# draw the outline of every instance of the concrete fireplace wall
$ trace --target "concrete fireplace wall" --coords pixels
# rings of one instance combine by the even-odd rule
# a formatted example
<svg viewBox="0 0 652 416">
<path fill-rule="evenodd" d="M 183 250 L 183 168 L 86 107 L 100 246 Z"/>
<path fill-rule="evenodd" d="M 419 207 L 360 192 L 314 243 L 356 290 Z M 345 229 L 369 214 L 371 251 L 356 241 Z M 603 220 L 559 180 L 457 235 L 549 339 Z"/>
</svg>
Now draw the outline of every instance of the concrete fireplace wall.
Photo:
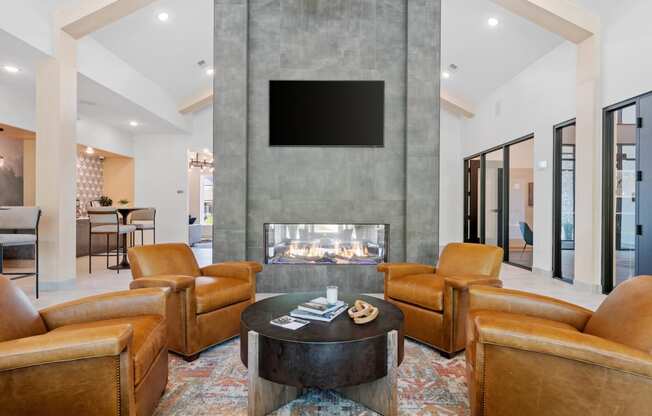
<svg viewBox="0 0 652 416">
<path fill-rule="evenodd" d="M 264 262 L 263 225 L 267 222 L 348 223 L 390 223 L 390 261 L 436 262 L 438 243 L 440 0 L 215 0 L 215 95 L 214 112 L 215 196 L 214 257 L 216 261 L 246 259 Z M 269 80 L 385 80 L 385 146 L 381 148 L 274 148 L 269 146 Z M 279 292 L 322 289 L 328 284 L 336 284 L 344 290 L 382 292 L 383 279 L 373 266 L 322 266 L 266 265 L 258 280 L 258 292 Z"/>
</svg>

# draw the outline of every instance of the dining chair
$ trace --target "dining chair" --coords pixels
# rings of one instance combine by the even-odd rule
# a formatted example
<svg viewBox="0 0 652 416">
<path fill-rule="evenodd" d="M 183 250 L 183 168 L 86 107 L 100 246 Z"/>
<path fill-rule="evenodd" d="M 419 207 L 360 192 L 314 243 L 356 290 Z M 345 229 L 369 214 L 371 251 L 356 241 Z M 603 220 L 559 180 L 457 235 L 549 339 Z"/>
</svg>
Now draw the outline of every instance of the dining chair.
<svg viewBox="0 0 652 416">
<path fill-rule="evenodd" d="M 533 232 L 529 225 L 525 222 L 519 222 L 519 228 L 525 244 L 523 248 L 521 253 L 521 257 L 522 257 L 528 245 L 533 246 Z"/>
<path fill-rule="evenodd" d="M 141 237 L 141 246 L 144 245 L 144 231 L 152 231 L 153 239 L 153 244 L 156 244 L 156 208 L 147 208 L 141 210 L 135 211 L 131 213 L 130 220 L 130 224 L 136 226 L 136 231 L 140 231 Z M 136 245 L 135 244 L 135 238 L 136 232 L 132 236 L 132 246 Z"/>
<path fill-rule="evenodd" d="M 37 300 L 39 296 L 39 270 L 38 261 L 39 247 L 38 228 L 41 214 L 41 210 L 37 207 L 0 207 L 0 274 L 7 276 L 13 276 L 10 280 L 17 280 L 28 277 L 35 276 L 35 293 Z M 3 271 L 4 247 L 18 247 L 20 246 L 33 246 L 35 254 L 35 267 L 33 272 L 7 272 Z"/>
<path fill-rule="evenodd" d="M 133 233 L 137 228 L 132 225 L 123 225 L 118 210 L 112 207 L 97 207 L 95 208 L 89 208 L 88 212 L 89 222 L 89 274 L 92 274 L 92 257 L 106 257 L 107 268 L 109 268 L 110 248 L 110 236 L 115 234 L 116 240 L 116 266 L 119 264 L 121 251 L 126 249 L 126 247 L 121 247 L 121 236 Z M 92 243 L 92 239 L 93 235 L 106 235 L 106 254 L 93 254 Z M 116 267 L 118 273 L 120 268 Z"/>
</svg>

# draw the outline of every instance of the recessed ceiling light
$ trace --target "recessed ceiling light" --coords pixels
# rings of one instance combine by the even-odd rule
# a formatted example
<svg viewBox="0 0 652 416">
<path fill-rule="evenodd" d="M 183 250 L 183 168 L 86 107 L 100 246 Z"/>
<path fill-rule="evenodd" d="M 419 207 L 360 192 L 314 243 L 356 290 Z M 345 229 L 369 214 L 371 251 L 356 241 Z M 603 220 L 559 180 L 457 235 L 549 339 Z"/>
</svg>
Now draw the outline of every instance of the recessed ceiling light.
<svg viewBox="0 0 652 416">
<path fill-rule="evenodd" d="M 487 24 L 491 27 L 496 27 L 499 23 L 498 19 L 493 17 L 492 17 L 488 19 Z"/>
<path fill-rule="evenodd" d="M 444 79 L 448 79 L 452 76 L 451 75 L 450 73 L 446 71 L 442 71 L 441 76 Z"/>
<path fill-rule="evenodd" d="M 158 14 L 158 20 L 162 22 L 166 22 L 168 21 L 170 16 L 169 15 L 167 12 L 162 12 Z"/>
<path fill-rule="evenodd" d="M 205 70 L 206 74 L 206 75 L 211 76 L 213 76 L 215 74 L 215 70 L 213 68 L 209 68 Z"/>
<path fill-rule="evenodd" d="M 133 127 L 137 127 L 141 124 L 139 122 L 135 121 L 131 121 L 130 120 L 129 125 Z"/>
<path fill-rule="evenodd" d="M 6 72 L 14 74 L 19 72 L 20 70 L 19 68 L 11 65 L 6 65 L 3 67 Z"/>
<path fill-rule="evenodd" d="M 92 147 L 88 146 L 87 148 L 86 146 L 85 153 L 91 155 L 92 155 L 96 152 L 95 151 Z"/>
</svg>

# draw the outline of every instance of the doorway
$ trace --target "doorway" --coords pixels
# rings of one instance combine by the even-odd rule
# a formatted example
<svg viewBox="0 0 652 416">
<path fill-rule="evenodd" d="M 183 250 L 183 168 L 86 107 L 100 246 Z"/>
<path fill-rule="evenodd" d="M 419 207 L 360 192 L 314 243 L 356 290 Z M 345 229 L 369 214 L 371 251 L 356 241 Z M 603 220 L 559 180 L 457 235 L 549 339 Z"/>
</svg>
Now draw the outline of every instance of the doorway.
<svg viewBox="0 0 652 416">
<path fill-rule="evenodd" d="M 652 273 L 652 258 L 649 254 L 652 248 L 652 94 L 646 94 L 605 109 L 604 114 L 604 153 L 603 168 L 604 172 L 603 197 L 603 291 L 608 294 L 618 285 L 635 276 Z"/>
<path fill-rule="evenodd" d="M 529 135 L 522 138 L 506 143 L 465 159 L 465 204 L 464 241 L 469 242 L 496 245 L 504 249 L 504 261 L 510 264 L 528 269 L 532 269 L 534 246 L 533 217 L 535 188 L 533 163 L 534 135 Z"/>
<path fill-rule="evenodd" d="M 553 277 L 563 280 L 570 283 L 574 280 L 575 257 L 575 210 L 576 180 L 576 123 L 574 119 L 554 126 L 554 182 L 553 205 L 553 222 L 554 226 L 553 237 Z"/>
</svg>

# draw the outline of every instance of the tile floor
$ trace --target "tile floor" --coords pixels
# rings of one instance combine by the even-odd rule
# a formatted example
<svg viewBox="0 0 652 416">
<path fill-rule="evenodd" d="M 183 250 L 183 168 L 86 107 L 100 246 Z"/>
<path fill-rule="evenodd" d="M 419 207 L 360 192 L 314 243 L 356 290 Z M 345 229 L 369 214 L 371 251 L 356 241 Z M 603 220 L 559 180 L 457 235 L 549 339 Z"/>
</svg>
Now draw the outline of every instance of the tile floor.
<svg viewBox="0 0 652 416">
<path fill-rule="evenodd" d="M 77 258 L 77 277 L 75 287 L 71 289 L 52 292 L 42 291 L 39 300 L 34 299 L 34 281 L 32 277 L 17 281 L 19 285 L 33 300 L 37 308 L 41 308 L 82 297 L 111 291 L 126 290 L 131 280 L 131 273 L 125 269 L 118 274 L 105 268 L 105 259 L 97 257 L 93 259 L 93 273 L 88 275 L 88 257 Z M 506 288 L 521 290 L 553 297 L 581 305 L 594 310 L 604 300 L 604 295 L 582 291 L 571 285 L 536 272 L 532 272 L 505 264 L 502 269 L 501 277 Z M 211 264 L 211 250 L 204 248 L 195 248 L 194 251 L 201 266 Z M 32 265 L 8 261 L 4 267 L 30 267 Z M 260 299 L 270 295 L 259 294 Z"/>
</svg>

